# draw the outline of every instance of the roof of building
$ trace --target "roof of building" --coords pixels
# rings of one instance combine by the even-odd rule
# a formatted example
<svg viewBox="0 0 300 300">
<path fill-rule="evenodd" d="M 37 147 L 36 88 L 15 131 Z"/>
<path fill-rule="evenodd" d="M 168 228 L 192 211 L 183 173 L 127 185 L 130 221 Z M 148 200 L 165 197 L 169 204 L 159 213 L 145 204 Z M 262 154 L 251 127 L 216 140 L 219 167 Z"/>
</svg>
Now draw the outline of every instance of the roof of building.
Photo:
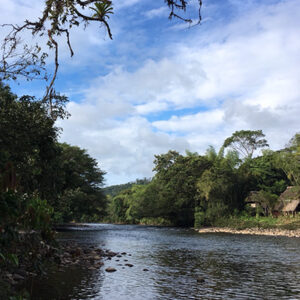
<svg viewBox="0 0 300 300">
<path fill-rule="evenodd" d="M 289 186 L 280 196 L 279 200 L 282 201 L 287 202 L 285 201 L 300 200 L 300 186 Z"/>
<path fill-rule="evenodd" d="M 292 200 L 292 201 L 288 203 L 283 207 L 282 211 L 285 212 L 292 212 L 296 210 L 300 202 L 300 200 Z"/>
<path fill-rule="evenodd" d="M 258 191 L 250 191 L 248 195 L 245 200 L 246 203 L 255 203 L 260 202 L 260 200 L 258 196 Z"/>
<path fill-rule="evenodd" d="M 300 186 L 289 186 L 280 196 L 278 202 L 279 203 L 275 206 L 275 210 L 280 211 L 286 212 L 290 212 L 295 211 L 300 202 Z"/>
</svg>

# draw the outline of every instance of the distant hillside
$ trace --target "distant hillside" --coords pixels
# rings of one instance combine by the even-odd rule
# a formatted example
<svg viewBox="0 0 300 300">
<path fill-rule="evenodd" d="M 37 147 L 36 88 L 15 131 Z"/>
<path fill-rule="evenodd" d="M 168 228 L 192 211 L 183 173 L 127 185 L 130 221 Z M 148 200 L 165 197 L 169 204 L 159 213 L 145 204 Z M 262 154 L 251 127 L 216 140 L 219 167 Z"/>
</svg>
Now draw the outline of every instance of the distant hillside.
<svg viewBox="0 0 300 300">
<path fill-rule="evenodd" d="M 136 179 L 136 181 L 118 185 L 114 185 L 103 188 L 103 191 L 105 195 L 109 195 L 112 197 L 114 197 L 124 190 L 129 189 L 134 185 L 136 184 L 140 185 L 144 185 L 148 184 L 151 180 L 151 178 L 146 178 L 142 179 Z"/>
</svg>

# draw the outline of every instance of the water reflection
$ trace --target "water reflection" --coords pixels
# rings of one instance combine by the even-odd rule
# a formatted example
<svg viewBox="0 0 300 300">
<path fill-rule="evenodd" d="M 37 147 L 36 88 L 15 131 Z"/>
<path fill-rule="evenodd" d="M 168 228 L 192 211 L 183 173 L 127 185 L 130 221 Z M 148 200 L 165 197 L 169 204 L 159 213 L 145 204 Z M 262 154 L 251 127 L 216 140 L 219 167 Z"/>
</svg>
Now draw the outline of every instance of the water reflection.
<svg viewBox="0 0 300 300">
<path fill-rule="evenodd" d="M 61 234 L 60 239 L 101 246 L 116 252 L 127 252 L 121 257 L 116 257 L 105 261 L 105 266 L 97 271 L 69 268 L 49 275 L 48 280 L 34 283 L 33 299 L 131 299 L 227 299 L 300 299 L 300 239 L 277 237 L 243 236 L 224 234 L 211 234 L 201 235 L 185 229 L 130 226 L 104 225 L 94 225 L 83 231 L 74 231 Z M 107 273 L 103 270 L 108 266 L 115 267 L 118 271 L 114 273 Z M 129 268 L 128 263 L 134 266 Z"/>
<path fill-rule="evenodd" d="M 104 277 L 103 270 L 91 270 L 77 266 L 70 267 L 65 267 L 59 270 L 52 270 L 47 277 L 42 280 L 39 278 L 32 279 L 27 282 L 27 286 L 31 293 L 32 300 L 51 300 L 55 299 L 59 300 L 76 299 L 90 299 L 90 297 L 98 295 L 100 292 Z"/>
</svg>

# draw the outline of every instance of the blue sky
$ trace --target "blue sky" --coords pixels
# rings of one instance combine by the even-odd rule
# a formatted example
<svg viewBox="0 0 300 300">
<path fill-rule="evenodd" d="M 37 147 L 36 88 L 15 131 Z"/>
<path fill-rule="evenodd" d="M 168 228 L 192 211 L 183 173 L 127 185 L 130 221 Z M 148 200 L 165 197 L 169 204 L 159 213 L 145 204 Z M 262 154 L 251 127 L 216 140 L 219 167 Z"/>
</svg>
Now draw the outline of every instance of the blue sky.
<svg viewBox="0 0 300 300">
<path fill-rule="evenodd" d="M 59 140 L 87 149 L 90 155 L 97 159 L 101 168 L 107 172 L 106 185 L 122 183 L 144 177 L 152 176 L 154 154 L 164 153 L 171 149 L 184 153 L 186 149 L 203 154 L 210 144 L 218 149 L 224 140 L 236 130 L 247 129 L 262 129 L 272 149 L 280 149 L 300 128 L 300 6 L 298 0 L 273 1 L 235 0 L 204 0 L 202 10 L 203 21 L 201 25 L 190 28 L 178 20 L 168 21 L 168 11 L 163 0 L 114 0 L 115 13 L 110 20 L 114 39 L 110 41 L 105 31 L 95 24 L 86 29 L 72 32 L 71 39 L 75 53 L 71 59 L 66 46 L 60 48 L 60 69 L 56 86 L 57 90 L 69 96 L 70 102 L 67 107 L 72 116 L 68 120 L 60 121 L 56 124 L 64 129 Z M 16 22 L 39 15 L 42 8 L 42 0 L 1 0 L 0 19 L 4 22 Z M 13 91 L 19 94 L 43 95 L 42 82 L 20 82 L 12 85 Z M 191 1 L 192 7 L 187 13 L 190 18 L 196 18 L 196 1 Z M 25 41 L 31 37 L 24 34 Z M 5 35 L 2 28 L 0 34 Z"/>
</svg>

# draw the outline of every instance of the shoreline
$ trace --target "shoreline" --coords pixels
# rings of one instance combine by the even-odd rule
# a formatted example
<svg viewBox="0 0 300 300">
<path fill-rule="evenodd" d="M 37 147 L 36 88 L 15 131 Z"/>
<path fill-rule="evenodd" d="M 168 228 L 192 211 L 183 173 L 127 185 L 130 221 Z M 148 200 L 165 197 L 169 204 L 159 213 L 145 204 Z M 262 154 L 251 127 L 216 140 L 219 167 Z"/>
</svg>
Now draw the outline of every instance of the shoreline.
<svg viewBox="0 0 300 300">
<path fill-rule="evenodd" d="M 223 227 L 207 227 L 205 228 L 195 229 L 197 232 L 201 234 L 206 233 L 226 233 L 235 234 L 252 235 L 256 235 L 277 236 L 282 236 L 289 237 L 300 238 L 300 229 L 292 230 L 277 229 L 275 228 L 271 229 L 255 228 L 242 229 L 240 230 L 227 227 L 221 228 Z"/>
</svg>

